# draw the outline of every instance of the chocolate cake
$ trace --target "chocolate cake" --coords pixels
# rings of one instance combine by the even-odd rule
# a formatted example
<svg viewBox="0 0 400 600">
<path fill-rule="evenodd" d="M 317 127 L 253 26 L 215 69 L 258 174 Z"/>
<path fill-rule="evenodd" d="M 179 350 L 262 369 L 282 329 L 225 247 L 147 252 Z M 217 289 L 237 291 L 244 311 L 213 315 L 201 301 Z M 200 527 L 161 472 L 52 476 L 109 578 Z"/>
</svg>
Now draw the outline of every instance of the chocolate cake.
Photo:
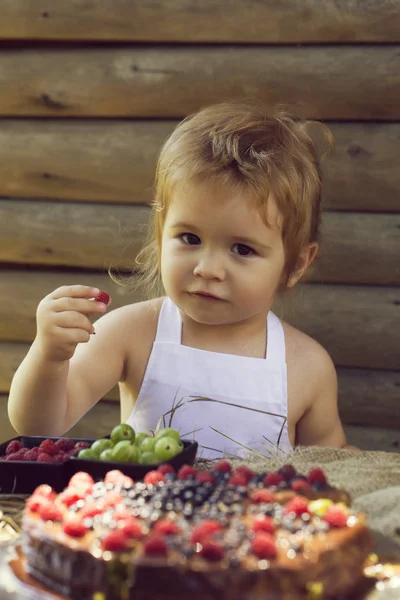
<svg viewBox="0 0 400 600">
<path fill-rule="evenodd" d="M 328 485 L 322 469 L 312 469 L 307 477 L 298 474 L 289 464 L 275 472 L 258 474 L 243 466 L 232 472 L 229 462 L 221 461 L 210 471 L 199 471 L 186 465 L 176 474 L 167 464 L 147 474 L 143 481 L 135 482 L 118 471 L 110 471 L 103 481 L 95 482 L 86 472 L 74 475 L 66 489 L 57 496 L 48 485 L 39 486 L 27 501 L 23 518 L 23 549 L 28 573 L 51 589 L 75 600 L 201 600 L 295 600 L 299 598 L 331 598 L 350 591 L 362 576 L 363 565 L 372 548 L 372 539 L 363 517 L 349 509 L 350 499 L 346 492 Z"/>
</svg>

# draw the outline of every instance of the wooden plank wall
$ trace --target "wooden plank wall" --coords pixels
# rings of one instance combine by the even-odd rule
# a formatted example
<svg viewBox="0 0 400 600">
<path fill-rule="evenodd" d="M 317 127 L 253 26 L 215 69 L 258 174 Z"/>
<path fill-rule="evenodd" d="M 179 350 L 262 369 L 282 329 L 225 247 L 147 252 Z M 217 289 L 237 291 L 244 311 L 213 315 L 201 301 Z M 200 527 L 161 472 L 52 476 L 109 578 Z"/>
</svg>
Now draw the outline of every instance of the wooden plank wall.
<svg viewBox="0 0 400 600">
<path fill-rule="evenodd" d="M 62 283 L 85 282 L 111 291 L 115 307 L 141 298 L 109 282 L 105 270 L 110 264 L 129 271 L 143 238 L 157 154 L 163 142 L 180 118 L 207 104 L 233 98 L 256 97 L 268 102 L 295 103 L 305 117 L 323 119 L 333 129 L 336 145 L 335 154 L 325 167 L 325 208 L 322 254 L 308 281 L 286 297 L 276 310 L 321 342 L 331 354 L 339 372 L 340 410 L 350 438 L 365 448 L 399 449 L 400 417 L 400 6 L 397 0 L 342 0 L 263 0 L 164 0 L 149 3 L 138 0 L 68 0 L 0 0 L 0 423 L 0 440 L 11 436 L 12 428 L 7 424 L 6 401 L 11 378 L 34 336 L 36 306 L 41 298 Z M 72 431 L 80 435 L 103 435 L 118 418 L 115 389 Z"/>
</svg>

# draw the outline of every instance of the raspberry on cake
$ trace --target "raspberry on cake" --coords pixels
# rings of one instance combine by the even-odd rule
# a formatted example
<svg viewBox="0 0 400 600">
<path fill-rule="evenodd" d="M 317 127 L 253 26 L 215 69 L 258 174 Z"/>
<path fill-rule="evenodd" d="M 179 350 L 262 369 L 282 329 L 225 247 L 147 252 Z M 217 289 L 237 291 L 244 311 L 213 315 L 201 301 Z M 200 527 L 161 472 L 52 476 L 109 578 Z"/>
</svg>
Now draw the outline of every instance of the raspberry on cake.
<svg viewBox="0 0 400 600">
<path fill-rule="evenodd" d="M 287 465 L 276 473 L 251 475 L 243 468 L 232 473 L 231 465 L 226 461 L 218 463 L 221 470 L 198 471 L 186 464 L 174 478 L 157 470 L 140 481 L 127 483 L 124 475 L 118 471 L 109 472 L 104 481 L 95 482 L 85 473 L 75 474 L 66 490 L 57 495 L 47 486 L 39 486 L 26 502 L 22 522 L 25 561 L 27 572 L 49 588 L 73 600 L 92 600 L 99 596 L 112 600 L 143 600 L 150 597 L 155 600 L 241 600 L 245 597 L 293 600 L 305 596 L 310 589 L 319 589 L 324 598 L 332 598 L 349 592 L 362 576 L 364 563 L 372 548 L 372 537 L 363 517 L 346 506 L 350 497 L 342 490 L 330 486 L 323 473 L 315 471 L 306 478 Z M 247 483 L 239 486 L 231 483 L 235 477 Z"/>
</svg>

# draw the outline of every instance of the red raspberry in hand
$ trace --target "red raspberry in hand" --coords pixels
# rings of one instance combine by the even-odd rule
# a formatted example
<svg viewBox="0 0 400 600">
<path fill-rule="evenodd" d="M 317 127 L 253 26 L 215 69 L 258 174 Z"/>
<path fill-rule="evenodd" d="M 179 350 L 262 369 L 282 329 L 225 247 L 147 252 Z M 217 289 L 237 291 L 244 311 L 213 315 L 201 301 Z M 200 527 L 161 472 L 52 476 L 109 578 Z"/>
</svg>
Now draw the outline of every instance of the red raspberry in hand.
<svg viewBox="0 0 400 600">
<path fill-rule="evenodd" d="M 110 301 L 110 295 L 106 292 L 101 290 L 97 297 L 94 298 L 95 301 L 101 303 L 108 305 Z"/>
</svg>

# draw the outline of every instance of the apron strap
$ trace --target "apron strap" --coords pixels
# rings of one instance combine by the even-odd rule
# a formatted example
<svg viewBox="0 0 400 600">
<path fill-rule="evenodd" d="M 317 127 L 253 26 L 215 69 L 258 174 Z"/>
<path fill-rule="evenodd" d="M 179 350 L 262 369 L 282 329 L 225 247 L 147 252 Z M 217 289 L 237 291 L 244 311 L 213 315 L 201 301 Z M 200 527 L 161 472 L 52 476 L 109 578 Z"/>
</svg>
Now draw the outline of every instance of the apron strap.
<svg viewBox="0 0 400 600">
<path fill-rule="evenodd" d="M 272 311 L 269 311 L 267 318 L 267 342 L 266 359 L 277 361 L 283 364 L 286 364 L 286 357 L 284 331 L 281 321 Z"/>
<path fill-rule="evenodd" d="M 165 297 L 162 304 L 160 311 L 155 342 L 163 342 L 181 344 L 182 323 L 178 308 L 176 306 L 169 297 Z"/>
</svg>

